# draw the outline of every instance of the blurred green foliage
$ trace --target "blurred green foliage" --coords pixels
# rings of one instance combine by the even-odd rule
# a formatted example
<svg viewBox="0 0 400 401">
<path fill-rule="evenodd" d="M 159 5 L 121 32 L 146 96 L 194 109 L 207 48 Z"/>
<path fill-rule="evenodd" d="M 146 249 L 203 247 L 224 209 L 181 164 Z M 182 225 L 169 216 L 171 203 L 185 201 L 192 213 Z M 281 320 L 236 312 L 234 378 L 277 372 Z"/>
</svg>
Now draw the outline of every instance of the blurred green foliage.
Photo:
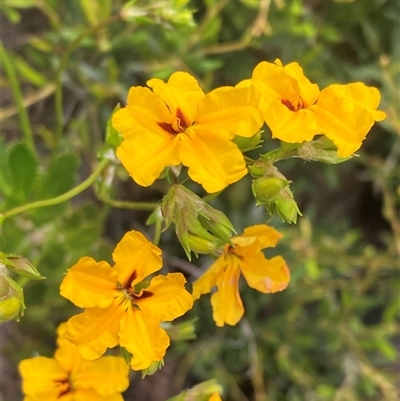
<svg viewBox="0 0 400 401">
<path fill-rule="evenodd" d="M 262 60 L 298 61 L 309 78 L 323 87 L 332 83 L 362 81 L 382 90 L 381 108 L 387 112 L 387 119 L 371 131 L 358 157 L 338 166 L 284 161 L 278 165 L 291 184 L 303 215 L 296 226 L 284 226 L 276 217 L 270 221 L 262 207 L 255 207 L 249 177 L 234 185 L 211 203 L 226 213 L 239 232 L 248 225 L 263 222 L 279 228 L 286 235 L 275 252 L 285 256 L 293 276 L 288 291 L 267 296 L 242 286 L 246 316 L 237 327 L 215 328 L 208 296 L 201 298 L 189 316 L 196 317 L 197 340 L 172 345 L 163 370 L 137 383 L 124 395 L 126 400 L 163 400 L 198 382 L 214 378 L 224 387 L 224 399 L 235 401 L 309 401 L 396 400 L 398 392 L 399 292 L 399 154 L 400 4 L 397 0 L 221 0 L 100 1 L 4 0 L 0 6 L 4 25 L 2 32 L 1 165 L 0 189 L 3 212 L 20 205 L 61 195 L 88 177 L 96 165 L 98 153 L 108 156 L 110 147 L 119 143 L 116 134 L 105 127 L 117 103 L 124 104 L 129 86 L 142 85 L 151 77 L 167 78 L 175 70 L 186 70 L 197 77 L 205 89 L 234 84 L 250 76 L 253 68 Z M 152 238 L 152 229 L 144 226 L 149 213 L 130 210 L 129 201 L 159 201 L 166 189 L 161 182 L 146 190 L 131 181 L 121 166 L 107 166 L 93 187 L 68 202 L 46 208 L 34 209 L 5 220 L 2 230 L 1 252 L 25 255 L 48 280 L 27 283 L 24 288 L 27 309 L 21 322 L 2 326 L 3 350 L 8 362 L 1 376 L 3 401 L 21 399 L 16 372 L 17 361 L 37 353 L 52 355 L 56 326 L 77 311 L 59 295 L 59 285 L 66 270 L 84 254 L 109 261 L 113 246 L 129 228 L 139 229 Z M 184 270 L 190 282 L 200 273 L 194 265 L 188 263 L 170 230 L 160 238 L 167 270 Z M 264 147 L 253 154 L 279 146 L 266 135 Z M 193 263 L 206 268 L 211 262 L 205 257 Z"/>
</svg>

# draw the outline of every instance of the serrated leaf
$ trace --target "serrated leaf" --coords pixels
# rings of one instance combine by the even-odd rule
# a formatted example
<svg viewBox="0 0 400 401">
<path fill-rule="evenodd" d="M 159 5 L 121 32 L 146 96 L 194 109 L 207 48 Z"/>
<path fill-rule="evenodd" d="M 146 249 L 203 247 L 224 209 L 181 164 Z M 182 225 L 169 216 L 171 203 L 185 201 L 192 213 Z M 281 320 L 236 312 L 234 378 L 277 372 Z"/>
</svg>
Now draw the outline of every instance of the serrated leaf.
<svg viewBox="0 0 400 401">
<path fill-rule="evenodd" d="M 38 163 L 35 156 L 25 143 L 20 142 L 10 146 L 7 157 L 7 167 L 9 179 L 9 182 L 13 189 L 13 197 L 25 199 L 28 198 L 37 175 Z"/>
</svg>

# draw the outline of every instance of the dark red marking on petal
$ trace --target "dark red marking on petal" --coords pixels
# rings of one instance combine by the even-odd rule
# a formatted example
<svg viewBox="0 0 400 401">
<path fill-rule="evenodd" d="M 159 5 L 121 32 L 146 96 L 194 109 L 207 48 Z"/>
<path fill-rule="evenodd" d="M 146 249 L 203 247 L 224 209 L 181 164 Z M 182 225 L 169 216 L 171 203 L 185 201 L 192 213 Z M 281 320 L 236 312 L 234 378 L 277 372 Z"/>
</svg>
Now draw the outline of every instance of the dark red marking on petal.
<svg viewBox="0 0 400 401">
<path fill-rule="evenodd" d="M 166 123 L 162 122 L 158 122 L 157 124 L 165 131 L 168 133 L 175 135 L 176 135 L 176 133 L 173 128 L 171 124 Z"/>
</svg>

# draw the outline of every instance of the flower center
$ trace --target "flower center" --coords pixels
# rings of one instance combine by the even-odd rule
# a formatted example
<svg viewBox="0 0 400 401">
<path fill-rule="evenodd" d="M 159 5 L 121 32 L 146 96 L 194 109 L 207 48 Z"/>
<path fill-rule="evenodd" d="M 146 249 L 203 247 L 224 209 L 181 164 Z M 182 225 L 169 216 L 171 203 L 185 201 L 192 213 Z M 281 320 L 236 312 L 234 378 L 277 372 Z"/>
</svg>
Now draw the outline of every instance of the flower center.
<svg viewBox="0 0 400 401">
<path fill-rule="evenodd" d="M 146 280 L 141 281 L 141 282 L 134 286 L 132 286 L 132 283 L 137 276 L 136 271 L 134 271 L 129 278 L 126 285 L 120 289 L 124 295 L 127 300 L 133 305 L 137 304 L 141 300 L 148 298 L 155 294 L 150 291 L 145 290 L 149 286 L 149 282 Z"/>
<path fill-rule="evenodd" d="M 306 106 L 300 96 L 297 102 L 298 103 L 293 103 L 288 100 L 284 99 L 281 99 L 281 103 L 287 107 L 290 111 L 296 112 L 306 107 Z"/>
<path fill-rule="evenodd" d="M 69 376 L 67 378 L 55 381 L 57 383 L 61 386 L 63 387 L 59 390 L 61 390 L 57 398 L 60 399 L 73 391 L 72 384 Z"/>
<path fill-rule="evenodd" d="M 175 121 L 171 124 L 163 122 L 158 122 L 157 124 L 164 130 L 168 133 L 175 135 L 176 135 L 183 132 L 188 128 L 189 124 L 185 119 L 185 118 L 182 112 L 179 108 L 177 108 Z"/>
</svg>

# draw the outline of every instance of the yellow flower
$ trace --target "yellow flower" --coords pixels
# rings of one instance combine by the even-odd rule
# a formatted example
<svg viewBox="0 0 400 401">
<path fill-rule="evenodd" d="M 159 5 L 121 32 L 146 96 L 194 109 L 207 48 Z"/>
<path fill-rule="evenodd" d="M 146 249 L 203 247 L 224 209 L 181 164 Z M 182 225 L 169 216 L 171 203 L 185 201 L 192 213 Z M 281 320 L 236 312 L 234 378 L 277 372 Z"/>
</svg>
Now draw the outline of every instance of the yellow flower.
<svg viewBox="0 0 400 401">
<path fill-rule="evenodd" d="M 385 117 L 385 113 L 374 109 L 378 107 L 380 100 L 380 94 L 376 88 L 368 87 L 361 83 L 356 83 L 345 85 L 331 85 L 320 92 L 318 86 L 307 79 L 298 63 L 293 63 L 283 66 L 279 59 L 274 63 L 262 62 L 256 66 L 253 72 L 252 79 L 244 81 L 238 85 L 244 87 L 253 84 L 261 96 L 260 107 L 265 121 L 271 130 L 273 137 L 289 143 L 298 143 L 311 140 L 317 134 L 324 134 L 333 141 L 338 148 L 338 155 L 346 158 L 360 148 L 362 142 L 375 121 L 382 121 Z"/>
<path fill-rule="evenodd" d="M 236 247 L 226 246 L 224 252 L 202 277 L 193 283 L 193 298 L 198 299 L 202 294 L 209 293 L 214 285 L 219 289 L 212 295 L 211 300 L 213 311 L 213 316 L 217 326 L 222 326 L 226 323 L 234 326 L 242 317 L 244 310 L 239 293 L 238 283 L 241 272 L 249 286 L 263 293 L 273 293 L 284 290 L 288 285 L 290 278 L 290 273 L 282 256 L 276 256 L 271 259 L 266 259 L 262 251 L 265 247 L 274 247 L 283 235 L 267 225 L 255 225 L 244 230 L 244 234 L 231 238 Z"/>
<path fill-rule="evenodd" d="M 82 358 L 76 346 L 62 337 L 66 328 L 65 322 L 58 328 L 58 346 L 53 359 L 41 356 L 23 360 L 19 363 L 19 370 L 22 377 L 22 388 L 25 396 L 24 401 L 102 401 L 124 401 L 120 393 L 126 390 L 129 385 L 128 373 L 129 367 L 122 357 L 106 356 L 93 361 L 87 361 Z"/>
<path fill-rule="evenodd" d="M 113 252 L 114 268 L 104 261 L 98 263 L 90 257 L 83 257 L 69 270 L 60 287 L 60 293 L 79 307 L 86 308 L 83 313 L 73 317 L 68 321 L 65 337 L 76 344 L 81 354 L 85 359 L 92 360 L 102 355 L 107 348 L 111 348 L 119 344 L 133 354 L 131 365 L 134 370 L 146 369 L 154 362 L 162 361 L 170 342 L 168 335 L 159 325 L 164 321 L 171 321 L 182 315 L 192 307 L 193 301 L 189 293 L 184 289 L 185 279 L 181 273 L 173 273 L 166 276 L 159 275 L 152 278 L 150 282 L 144 281 L 146 277 L 162 268 L 161 250 L 149 242 L 139 231 L 129 231 L 122 239 Z"/>
<path fill-rule="evenodd" d="M 209 401 L 222 401 L 222 400 L 219 394 L 218 393 L 214 393 L 210 396 Z"/>
<path fill-rule="evenodd" d="M 256 134 L 262 125 L 262 117 L 257 107 L 259 100 L 258 96 L 253 88 L 242 88 L 222 87 L 205 95 L 194 78 L 186 72 L 175 72 L 166 83 L 159 79 L 151 79 L 146 83 L 153 91 L 144 87 L 132 87 L 128 94 L 127 107 L 119 110 L 113 115 L 112 124 L 122 135 L 124 140 L 117 150 L 117 156 L 134 180 L 142 186 L 149 186 L 157 179 L 166 166 L 176 166 L 182 163 L 189 168 L 188 173 L 191 179 L 201 184 L 208 193 L 216 192 L 237 181 L 247 173 L 245 162 L 242 154 L 236 145 L 230 141 L 236 134 L 245 137 L 250 137 Z"/>
</svg>

